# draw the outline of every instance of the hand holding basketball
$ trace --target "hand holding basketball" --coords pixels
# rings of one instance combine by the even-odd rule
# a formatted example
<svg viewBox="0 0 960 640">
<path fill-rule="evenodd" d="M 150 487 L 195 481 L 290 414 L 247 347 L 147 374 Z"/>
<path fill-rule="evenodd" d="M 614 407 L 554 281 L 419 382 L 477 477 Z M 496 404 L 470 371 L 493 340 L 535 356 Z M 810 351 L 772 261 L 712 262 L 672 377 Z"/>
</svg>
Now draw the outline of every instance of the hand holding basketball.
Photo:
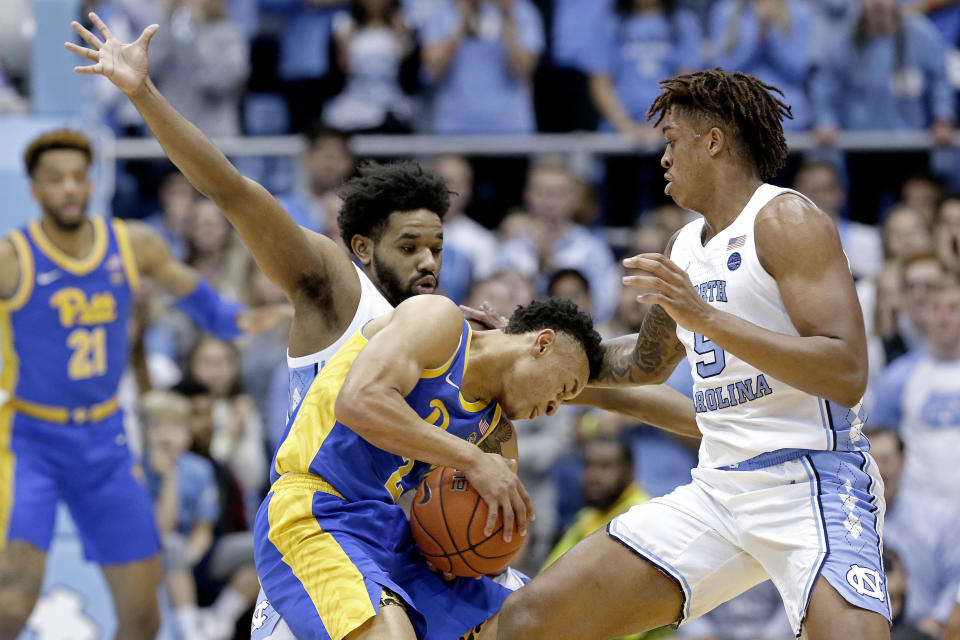
<svg viewBox="0 0 960 640">
<path fill-rule="evenodd" d="M 514 524 L 522 537 L 527 533 L 528 520 L 533 518 L 533 510 L 530 498 L 515 471 L 517 467 L 516 461 L 491 453 L 481 453 L 470 467 L 463 470 L 465 477 L 487 504 L 488 512 L 483 532 L 488 536 L 493 533 L 501 509 L 503 517 L 503 537 L 505 542 L 510 542 L 514 531 Z"/>
</svg>

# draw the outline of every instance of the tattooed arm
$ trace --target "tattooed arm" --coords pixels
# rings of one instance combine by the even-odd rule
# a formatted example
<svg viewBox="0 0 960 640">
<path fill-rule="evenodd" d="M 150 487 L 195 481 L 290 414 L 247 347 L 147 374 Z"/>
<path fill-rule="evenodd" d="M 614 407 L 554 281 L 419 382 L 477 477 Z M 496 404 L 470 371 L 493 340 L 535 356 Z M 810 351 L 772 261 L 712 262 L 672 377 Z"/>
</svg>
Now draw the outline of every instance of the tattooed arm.
<svg viewBox="0 0 960 640">
<path fill-rule="evenodd" d="M 662 383 L 668 378 L 675 367 L 685 356 L 685 349 L 676 336 L 676 324 L 659 305 L 653 305 L 645 317 L 639 333 L 603 341 L 604 356 L 601 368 L 596 378 L 591 380 L 591 385 L 603 387 Z"/>
<path fill-rule="evenodd" d="M 518 446 L 516 432 L 511 421 L 505 415 L 501 415 L 501 418 L 491 433 L 478 443 L 481 450 L 487 453 L 495 453 L 514 460 L 518 460 Z"/>
</svg>

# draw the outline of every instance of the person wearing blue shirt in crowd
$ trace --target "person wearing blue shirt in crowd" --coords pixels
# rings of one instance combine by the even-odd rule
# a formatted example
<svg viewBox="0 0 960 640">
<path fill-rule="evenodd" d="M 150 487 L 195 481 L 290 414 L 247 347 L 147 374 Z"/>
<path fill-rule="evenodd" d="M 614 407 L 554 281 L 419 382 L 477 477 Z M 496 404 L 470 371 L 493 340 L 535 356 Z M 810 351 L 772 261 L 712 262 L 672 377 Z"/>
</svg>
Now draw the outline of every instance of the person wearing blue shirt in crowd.
<svg viewBox="0 0 960 640">
<path fill-rule="evenodd" d="M 811 91 L 815 112 L 818 138 L 823 143 L 832 142 L 838 129 L 853 130 L 920 130 L 930 128 L 938 142 L 947 143 L 952 132 L 951 123 L 954 117 L 954 97 L 946 76 L 944 46 L 938 34 L 927 18 L 919 15 L 906 15 L 897 8 L 897 0 L 860 0 L 861 16 L 846 37 L 836 42 L 811 80 Z"/>
<path fill-rule="evenodd" d="M 663 78 L 703 67 L 700 49 L 702 35 L 698 20 L 692 11 L 674 8 L 672 0 L 617 0 L 615 11 L 609 13 L 602 22 L 594 44 L 585 52 L 586 66 L 591 75 L 591 91 L 595 104 L 605 120 L 602 126 L 641 140 L 645 137 L 659 136 L 659 132 L 646 124 L 646 110 L 660 91 L 658 83 Z"/>
<path fill-rule="evenodd" d="M 462 0 L 441 6 L 425 25 L 422 33 L 424 66 L 428 80 L 433 86 L 433 119 L 431 132 L 441 134 L 516 134 L 533 133 L 536 129 L 530 82 L 544 43 L 543 27 L 539 13 L 529 0 Z"/>
<path fill-rule="evenodd" d="M 190 428 L 191 404 L 185 397 L 169 392 L 149 391 L 140 398 L 140 412 L 144 427 L 147 456 L 145 474 L 163 543 L 163 558 L 165 582 L 182 640 L 200 640 L 199 631 L 196 586 L 192 569 L 207 553 L 213 540 L 214 523 L 219 516 L 220 506 L 214 468 L 210 461 L 189 451 L 191 440 Z"/>
<path fill-rule="evenodd" d="M 870 418 L 872 425 L 889 427 L 898 431 L 906 445 L 906 459 L 902 484 L 904 489 L 945 497 L 960 510 L 960 496 L 956 483 L 956 454 L 960 449 L 960 283 L 954 275 L 944 275 L 931 285 L 925 316 L 927 350 L 899 358 L 889 366 L 877 384 L 876 399 Z"/>
<path fill-rule="evenodd" d="M 674 0 L 617 0 L 614 11 L 609 12 L 596 34 L 597 42 L 589 51 L 585 63 L 590 76 L 590 94 L 602 118 L 601 129 L 615 130 L 639 143 L 659 139 L 659 132 L 645 122 L 647 109 L 659 92 L 659 80 L 676 74 L 701 68 L 703 64 L 700 52 L 702 34 L 697 16 L 689 10 L 676 8 Z M 607 222 L 614 225 L 632 226 L 637 213 L 667 201 L 658 188 L 661 172 L 658 157 L 649 156 L 644 158 L 611 158 L 607 161 L 606 200 Z"/>
<path fill-rule="evenodd" d="M 904 618 L 918 629 L 936 638 L 940 637 L 942 627 L 955 603 L 955 599 L 960 581 L 960 546 L 956 542 L 956 535 L 960 528 L 960 511 L 946 501 L 901 486 L 900 479 L 904 464 L 905 442 L 891 429 L 880 429 L 869 433 L 872 453 L 884 482 L 884 496 L 887 508 L 885 523 L 885 547 L 890 547 L 900 556 L 909 582 L 908 596 L 905 603 Z"/>
<path fill-rule="evenodd" d="M 806 3 L 800 0 L 723 0 L 714 5 L 710 17 L 710 37 L 714 47 L 714 63 L 729 71 L 743 71 L 781 89 L 785 96 L 785 102 L 791 105 L 794 119 L 785 121 L 784 128 L 799 130 L 807 129 L 812 119 L 804 86 L 810 66 L 810 53 L 809 45 L 813 19 L 813 15 Z"/>
<path fill-rule="evenodd" d="M 332 25 L 334 14 L 348 4 L 343 0 L 261 0 L 261 9 L 264 15 L 283 18 L 283 26 L 281 30 L 277 74 L 284 83 L 293 131 L 304 131 L 317 119 L 323 102 L 332 95 L 333 89 L 328 77 L 332 67 L 330 55 L 332 41 Z"/>
</svg>

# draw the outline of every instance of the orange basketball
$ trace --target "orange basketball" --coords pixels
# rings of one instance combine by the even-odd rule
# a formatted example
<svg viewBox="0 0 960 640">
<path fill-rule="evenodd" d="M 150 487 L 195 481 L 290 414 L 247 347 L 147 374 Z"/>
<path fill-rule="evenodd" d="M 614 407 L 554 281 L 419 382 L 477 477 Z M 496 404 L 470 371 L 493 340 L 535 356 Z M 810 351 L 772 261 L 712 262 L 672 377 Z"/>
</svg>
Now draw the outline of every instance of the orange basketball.
<svg viewBox="0 0 960 640">
<path fill-rule="evenodd" d="M 504 568 L 518 551 L 524 540 L 515 529 L 510 543 L 503 540 L 503 517 L 499 515 L 494 532 L 486 537 L 483 532 L 488 512 L 487 504 L 469 483 L 463 473 L 449 468 L 439 468 L 427 475 L 418 487 L 412 506 L 410 521 L 413 537 L 421 552 L 437 569 L 463 577 L 474 577 L 497 572 Z"/>
</svg>

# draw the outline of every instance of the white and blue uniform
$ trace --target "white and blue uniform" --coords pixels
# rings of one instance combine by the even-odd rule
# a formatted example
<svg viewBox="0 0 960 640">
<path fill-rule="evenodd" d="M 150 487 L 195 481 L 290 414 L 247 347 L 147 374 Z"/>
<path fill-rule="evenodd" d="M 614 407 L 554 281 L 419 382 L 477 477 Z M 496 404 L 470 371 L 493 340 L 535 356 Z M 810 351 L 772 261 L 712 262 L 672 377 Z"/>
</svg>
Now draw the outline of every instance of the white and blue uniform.
<svg viewBox="0 0 960 640">
<path fill-rule="evenodd" d="M 820 574 L 853 605 L 890 616 L 881 558 L 881 540 L 884 509 L 883 485 L 864 436 L 861 407 L 844 408 L 797 389 L 765 373 L 702 336 L 679 327 L 676 334 L 685 347 L 694 382 L 694 404 L 703 437 L 692 483 L 635 508 L 610 523 L 607 533 L 675 580 L 685 597 L 679 622 L 698 617 L 769 577 L 780 592 L 792 627 L 799 636 L 814 583 Z M 792 191 L 762 184 L 732 224 L 702 244 L 703 218 L 684 226 L 675 240 L 670 258 L 687 273 L 701 297 L 711 305 L 770 331 L 793 336 L 799 335 L 786 310 L 776 282 L 760 264 L 755 247 L 754 222 L 759 211 L 775 197 Z"/>
</svg>

